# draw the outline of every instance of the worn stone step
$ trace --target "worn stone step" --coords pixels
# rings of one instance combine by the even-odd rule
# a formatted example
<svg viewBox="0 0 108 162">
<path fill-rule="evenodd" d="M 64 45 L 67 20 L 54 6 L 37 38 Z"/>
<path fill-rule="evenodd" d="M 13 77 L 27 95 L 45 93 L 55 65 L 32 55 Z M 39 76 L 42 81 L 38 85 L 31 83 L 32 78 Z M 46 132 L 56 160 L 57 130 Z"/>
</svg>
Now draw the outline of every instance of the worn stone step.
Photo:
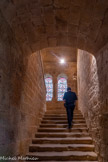
<svg viewBox="0 0 108 162">
<path fill-rule="evenodd" d="M 39 127 L 38 132 L 53 132 L 51 133 L 56 132 L 88 132 L 88 129 L 86 128 L 74 128 L 70 129 L 62 128 L 40 128 Z"/>
<path fill-rule="evenodd" d="M 67 116 L 63 117 L 43 117 L 43 120 L 67 120 Z M 84 118 L 82 117 L 75 117 L 74 115 L 73 120 L 76 119 L 81 119 L 79 120 L 83 119 L 84 121 Z"/>
<path fill-rule="evenodd" d="M 66 114 L 66 110 L 64 111 L 54 111 L 50 110 L 44 113 L 47 114 Z M 79 112 L 74 112 L 74 114 L 79 115 L 83 115 Z"/>
<path fill-rule="evenodd" d="M 42 138 L 42 137 L 53 138 L 51 137 L 56 138 L 61 138 L 74 137 L 89 137 L 89 133 L 82 133 L 68 132 L 64 132 L 66 133 L 62 132 L 63 133 L 59 132 L 53 133 L 46 132 L 48 133 L 44 132 L 46 133 L 42 132 L 38 133 L 40 132 L 36 133 L 35 137 Z"/>
<path fill-rule="evenodd" d="M 42 124 L 41 123 L 40 128 L 66 128 L 67 126 L 67 124 Z M 86 124 L 73 124 L 73 128 L 87 128 Z"/>
<path fill-rule="evenodd" d="M 48 108 L 45 110 L 49 111 L 47 110 L 65 110 L 65 109 L 64 105 L 63 105 L 59 107 L 53 106 L 46 107 Z M 75 107 L 74 111 L 77 112 L 82 112 L 79 110 Z"/>
<path fill-rule="evenodd" d="M 90 160 L 91 161 L 86 160 L 88 161 L 84 160 L 77 161 L 73 161 L 67 160 L 69 161 L 63 161 L 65 160 L 61 161 L 62 160 L 58 161 L 57 160 L 55 161 L 50 160 L 52 161 L 50 162 L 97 162 L 99 161 L 94 161 L 93 159 L 92 161 Z M 43 162 L 47 162 L 49 161 L 45 161 Z M 42 160 L 41 159 L 41 161 L 42 161 Z M 33 160 L 33 162 L 34 162 L 34 161 Z M 36 161 L 35 160 L 35 162 L 36 162 Z"/>
<path fill-rule="evenodd" d="M 49 110 L 45 112 L 45 113 L 49 114 L 48 113 L 52 114 L 53 113 L 58 114 L 62 114 L 66 113 L 66 109 L 62 110 L 56 110 L 58 109 L 54 110 Z M 74 110 L 74 114 L 83 114 L 81 112 L 75 111 Z"/>
<path fill-rule="evenodd" d="M 83 137 L 77 138 L 73 137 L 71 138 L 67 137 L 69 138 L 34 138 L 32 141 L 33 144 L 50 144 L 48 143 L 53 144 L 92 144 L 92 138 L 88 137 L 84 137 L 83 139 Z"/>
<path fill-rule="evenodd" d="M 61 112 L 57 111 L 48 111 L 50 112 L 46 112 L 45 115 L 64 115 L 68 113 L 65 111 Z M 74 111 L 74 115 L 83 115 L 80 113 L 75 113 Z"/>
<path fill-rule="evenodd" d="M 45 123 L 56 124 L 67 124 L 67 119 L 65 120 L 42 120 L 41 123 Z M 86 123 L 84 119 L 82 120 L 76 120 L 78 119 L 74 120 L 76 119 L 73 120 L 74 124 L 79 123 Z"/>
<path fill-rule="evenodd" d="M 52 114 L 54 115 L 44 115 L 44 118 L 67 118 L 67 117 L 66 113 L 65 115 L 56 115 Z M 83 119 L 85 118 L 81 115 L 75 115 L 72 117 L 77 118 L 83 118 Z"/>
<path fill-rule="evenodd" d="M 64 117 L 68 115 L 66 113 L 62 114 L 57 114 L 51 113 L 53 114 L 45 114 L 44 117 Z M 75 117 L 83 117 L 83 115 L 81 114 L 74 114 Z"/>
<path fill-rule="evenodd" d="M 46 161 L 44 160 L 51 161 L 58 160 L 59 162 L 59 160 L 63 161 L 68 160 L 78 160 L 76 161 L 80 160 L 78 161 L 84 160 L 82 161 L 88 160 L 95 161 L 97 160 L 97 156 L 94 152 L 90 152 L 76 151 L 63 151 L 61 152 L 44 152 L 46 153 L 41 152 L 29 153 L 27 154 L 29 158 L 30 157 L 35 157 L 39 158 L 39 161 L 43 160 Z"/>
<path fill-rule="evenodd" d="M 88 161 L 84 160 L 79 160 L 77 161 L 71 160 L 66 161 L 62 160 L 64 161 L 59 160 L 61 161 L 55 160 L 57 161 L 51 160 L 50 161 L 53 162 L 99 162 L 97 161 L 91 160 L 93 161 L 89 160 L 91 161 L 87 160 Z M 48 162 L 48 161 L 42 160 L 39 161 L 47 162 Z M 33 160 L 33 162 L 34 162 L 34 161 Z M 35 160 L 35 162 L 36 162 L 36 161 Z"/>
<path fill-rule="evenodd" d="M 63 151 L 94 151 L 94 145 L 86 144 L 32 144 L 31 146 L 30 144 L 29 151 L 32 152 L 40 152 L 51 151 L 49 152 L 54 151 L 58 151 L 56 152 Z"/>
<path fill-rule="evenodd" d="M 58 108 L 54 107 L 56 108 L 48 108 L 50 109 L 47 108 L 46 112 L 53 111 L 60 111 L 58 112 L 62 111 L 60 112 L 65 111 L 66 111 L 66 108 L 65 107 L 59 108 Z M 74 112 L 77 113 L 81 113 L 81 111 L 74 109 Z"/>
<path fill-rule="evenodd" d="M 82 160 L 78 161 L 80 160 L 76 161 L 73 160 L 71 161 L 72 160 L 64 161 L 65 160 L 61 161 L 62 160 L 59 161 L 55 160 L 57 161 L 51 160 L 50 161 L 53 162 L 99 162 L 97 161 L 93 161 L 95 160 L 90 161 L 92 160 L 88 161 L 89 160 L 85 161 L 87 160 Z M 47 162 L 48 162 L 48 161 L 42 160 L 39 161 Z M 31 162 L 36 162 L 36 160 L 34 161 Z M 39 160 L 37 160 L 37 161 L 38 161 Z"/>
</svg>

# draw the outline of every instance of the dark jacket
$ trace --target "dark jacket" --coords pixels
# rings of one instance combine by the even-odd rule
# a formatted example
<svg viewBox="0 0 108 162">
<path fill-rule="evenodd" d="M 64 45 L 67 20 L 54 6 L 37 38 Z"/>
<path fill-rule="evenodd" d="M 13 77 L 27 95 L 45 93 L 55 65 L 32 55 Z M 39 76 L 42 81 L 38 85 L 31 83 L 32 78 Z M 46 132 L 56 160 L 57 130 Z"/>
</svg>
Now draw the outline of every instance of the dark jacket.
<svg viewBox="0 0 108 162">
<path fill-rule="evenodd" d="M 67 92 L 65 92 L 63 99 L 64 100 L 66 101 L 66 105 L 71 104 L 73 104 L 74 106 L 76 99 L 77 101 L 77 97 L 75 92 L 69 91 Z"/>
</svg>

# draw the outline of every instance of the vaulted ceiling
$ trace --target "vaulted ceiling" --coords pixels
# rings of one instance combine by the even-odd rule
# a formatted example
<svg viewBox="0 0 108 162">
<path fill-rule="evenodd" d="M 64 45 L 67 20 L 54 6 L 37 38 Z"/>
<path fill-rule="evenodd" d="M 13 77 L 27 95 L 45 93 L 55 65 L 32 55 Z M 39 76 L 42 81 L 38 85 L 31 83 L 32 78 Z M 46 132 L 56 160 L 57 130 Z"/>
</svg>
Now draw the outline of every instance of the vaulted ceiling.
<svg viewBox="0 0 108 162">
<path fill-rule="evenodd" d="M 88 51 L 92 53 L 96 52 L 105 45 L 108 41 L 108 0 L 0 0 L 0 9 L 3 16 L 7 22 L 10 26 L 15 35 L 16 39 L 22 47 L 28 48 L 33 52 L 37 50 L 49 47 L 64 46 L 70 46 L 76 48 L 80 48 Z"/>
<path fill-rule="evenodd" d="M 46 48 L 42 50 L 41 51 L 42 58 L 44 62 L 60 62 L 60 59 L 63 59 L 61 58 L 65 59 L 66 62 L 77 62 L 77 49 L 69 47 L 54 47 L 56 48 L 52 47 L 54 48 Z"/>
</svg>

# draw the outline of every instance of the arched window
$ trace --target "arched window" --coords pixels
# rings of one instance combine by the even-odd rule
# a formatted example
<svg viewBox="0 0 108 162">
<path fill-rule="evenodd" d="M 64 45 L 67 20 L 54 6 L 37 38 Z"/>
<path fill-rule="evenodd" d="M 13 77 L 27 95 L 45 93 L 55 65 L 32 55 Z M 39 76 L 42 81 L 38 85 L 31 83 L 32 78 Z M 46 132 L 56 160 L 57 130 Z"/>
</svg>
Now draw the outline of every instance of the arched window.
<svg viewBox="0 0 108 162">
<path fill-rule="evenodd" d="M 66 92 L 67 88 L 67 77 L 63 76 L 59 76 L 58 79 L 58 101 L 63 101 L 63 97 L 65 92 Z"/>
<path fill-rule="evenodd" d="M 51 101 L 53 96 L 53 85 L 52 76 L 50 75 L 46 75 L 45 78 L 46 92 L 47 92 L 46 95 L 46 101 Z"/>
</svg>

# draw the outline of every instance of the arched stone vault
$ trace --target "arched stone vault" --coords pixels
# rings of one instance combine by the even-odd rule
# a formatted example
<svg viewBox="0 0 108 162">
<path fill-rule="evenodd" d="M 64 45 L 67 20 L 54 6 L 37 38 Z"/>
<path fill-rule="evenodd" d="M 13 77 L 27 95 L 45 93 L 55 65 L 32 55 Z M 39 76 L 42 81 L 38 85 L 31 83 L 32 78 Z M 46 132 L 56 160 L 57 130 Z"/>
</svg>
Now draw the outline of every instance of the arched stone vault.
<svg viewBox="0 0 108 162">
<path fill-rule="evenodd" d="M 0 9 L 4 17 L 10 26 L 14 33 L 16 39 L 24 51 L 26 50 L 26 54 L 28 53 L 32 53 L 43 48 L 49 47 L 62 46 L 69 46 L 79 48 L 90 52 L 94 54 L 105 45 L 108 39 L 108 20 L 107 22 L 108 16 L 108 0 L 2 0 L 0 3 Z"/>
</svg>

